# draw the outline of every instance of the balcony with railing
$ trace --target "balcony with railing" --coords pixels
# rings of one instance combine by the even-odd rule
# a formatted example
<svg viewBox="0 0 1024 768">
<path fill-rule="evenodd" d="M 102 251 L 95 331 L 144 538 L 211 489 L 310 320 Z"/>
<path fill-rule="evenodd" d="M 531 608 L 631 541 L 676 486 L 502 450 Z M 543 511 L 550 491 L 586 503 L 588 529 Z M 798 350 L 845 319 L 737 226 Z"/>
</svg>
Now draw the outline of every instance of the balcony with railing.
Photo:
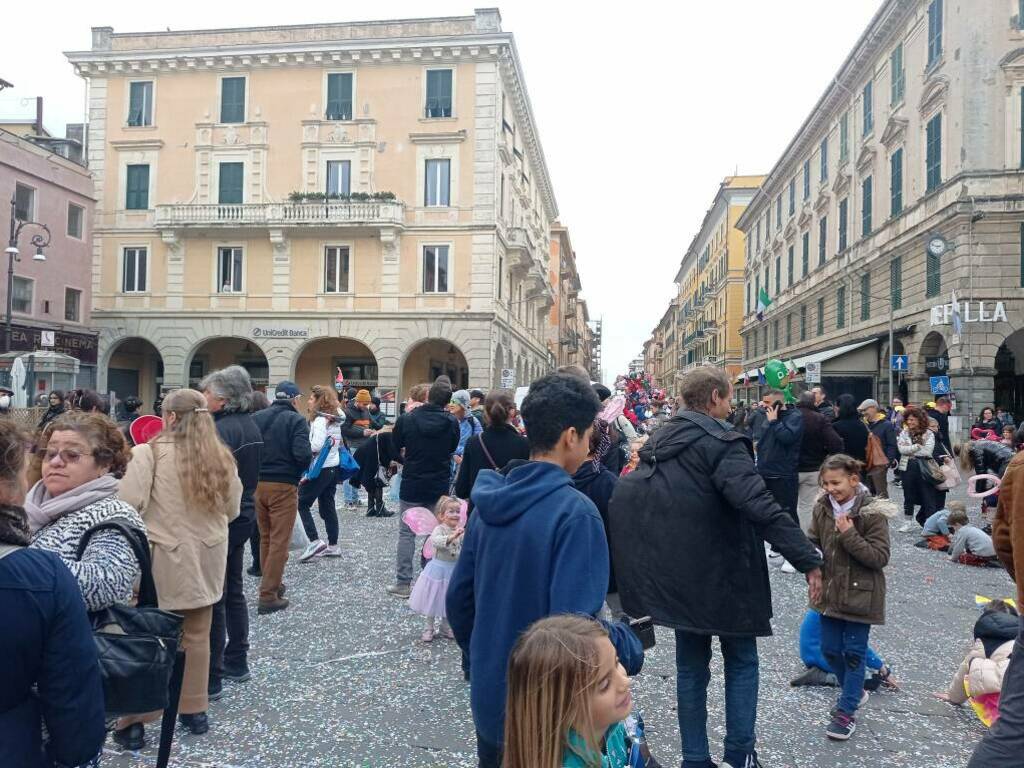
<svg viewBox="0 0 1024 768">
<path fill-rule="evenodd" d="M 509 228 L 506 232 L 506 246 L 511 268 L 525 271 L 530 269 L 533 265 L 533 259 L 534 243 L 525 227 L 515 226 Z"/>
<path fill-rule="evenodd" d="M 405 205 L 398 201 L 375 201 L 328 200 L 292 202 L 233 204 L 164 204 L 156 206 L 155 219 L 157 228 L 213 228 L 318 226 L 323 227 L 375 227 L 404 225 Z"/>
</svg>

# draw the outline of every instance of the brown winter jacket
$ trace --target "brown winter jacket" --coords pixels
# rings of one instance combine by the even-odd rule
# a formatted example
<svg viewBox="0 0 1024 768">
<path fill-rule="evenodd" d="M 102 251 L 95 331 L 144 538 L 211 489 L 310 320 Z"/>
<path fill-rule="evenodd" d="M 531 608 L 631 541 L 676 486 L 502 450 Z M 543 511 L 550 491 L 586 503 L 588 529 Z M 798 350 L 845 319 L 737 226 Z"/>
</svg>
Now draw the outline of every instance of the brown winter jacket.
<svg viewBox="0 0 1024 768">
<path fill-rule="evenodd" d="M 841 535 L 837 529 L 831 504 L 826 495 L 820 497 L 813 510 L 808 537 L 823 553 L 824 564 L 822 570 L 823 584 L 821 600 L 811 606 L 818 612 L 827 617 L 875 625 L 885 624 L 886 581 L 883 568 L 888 564 L 890 555 L 889 518 L 897 509 L 893 503 L 862 493 L 848 514 L 854 526 Z"/>
<path fill-rule="evenodd" d="M 1015 488 L 1017 482 L 1024 483 L 1024 453 L 1018 453 L 1011 461 L 1004 472 L 999 491 L 999 497 L 996 516 L 993 525 L 993 542 L 997 555 L 1011 577 L 1017 583 L 1018 605 L 1024 605 L 1024 578 L 1018 580 L 1015 574 L 1019 572 L 1024 576 L 1024 489 Z"/>
</svg>

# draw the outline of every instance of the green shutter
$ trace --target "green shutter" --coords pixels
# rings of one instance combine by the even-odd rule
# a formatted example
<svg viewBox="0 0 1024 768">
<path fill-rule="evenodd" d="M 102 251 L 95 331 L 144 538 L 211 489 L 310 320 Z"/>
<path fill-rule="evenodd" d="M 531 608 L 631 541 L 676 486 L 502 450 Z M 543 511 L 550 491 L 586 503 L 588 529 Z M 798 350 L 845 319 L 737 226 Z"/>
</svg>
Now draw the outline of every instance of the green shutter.
<svg viewBox="0 0 1024 768">
<path fill-rule="evenodd" d="M 125 208 L 129 210 L 146 210 L 149 206 L 148 194 L 149 188 L 149 165 L 143 164 L 141 165 L 127 165 L 126 170 L 126 199 Z"/>
<path fill-rule="evenodd" d="M 220 123 L 241 123 L 245 121 L 245 91 L 246 79 L 242 77 L 226 77 L 221 79 L 221 106 Z"/>
<path fill-rule="evenodd" d="M 219 163 L 219 190 L 218 203 L 223 204 L 239 204 L 243 203 L 244 164 L 240 162 Z"/>
<path fill-rule="evenodd" d="M 1024 222 L 1021 222 L 1019 229 L 1020 255 L 1020 286 L 1024 288 Z M 1024 4 L 1024 0 L 1020 1 Z"/>
<path fill-rule="evenodd" d="M 839 330 L 845 327 L 846 313 L 846 286 L 839 286 L 837 290 L 836 303 L 836 313 L 837 317 L 836 322 L 836 326 Z"/>
<path fill-rule="evenodd" d="M 941 259 L 926 251 L 926 297 L 930 298 L 937 296 L 941 293 Z"/>
<path fill-rule="evenodd" d="M 332 73 L 328 75 L 327 88 L 327 96 L 326 119 L 331 120 L 351 120 L 353 116 L 352 73 Z"/>
<path fill-rule="evenodd" d="M 860 318 L 863 322 L 870 319 L 870 307 L 871 303 L 870 288 L 870 272 L 861 276 L 861 307 Z"/>
<path fill-rule="evenodd" d="M 902 308 L 902 270 L 901 257 L 898 256 L 893 258 L 890 264 L 890 299 L 891 307 L 894 311 Z"/>
<path fill-rule="evenodd" d="M 789 270 L 787 286 L 792 287 L 794 280 L 794 248 L 791 244 L 788 249 L 788 272 Z"/>
<path fill-rule="evenodd" d="M 872 177 L 867 177 L 862 183 L 862 237 L 867 237 L 871 234 L 872 226 L 873 181 Z"/>
<path fill-rule="evenodd" d="M 892 217 L 898 216 L 902 211 L 902 196 L 903 186 L 902 167 L 903 151 L 901 147 L 891 155 L 890 162 L 891 190 L 891 197 L 890 212 Z"/>
<path fill-rule="evenodd" d="M 819 298 L 817 302 L 817 335 L 824 335 L 824 298 Z"/>
<path fill-rule="evenodd" d="M 926 191 L 930 192 L 938 188 L 942 184 L 941 165 L 942 141 L 942 131 L 941 114 L 937 114 L 927 123 L 926 134 Z"/>
</svg>

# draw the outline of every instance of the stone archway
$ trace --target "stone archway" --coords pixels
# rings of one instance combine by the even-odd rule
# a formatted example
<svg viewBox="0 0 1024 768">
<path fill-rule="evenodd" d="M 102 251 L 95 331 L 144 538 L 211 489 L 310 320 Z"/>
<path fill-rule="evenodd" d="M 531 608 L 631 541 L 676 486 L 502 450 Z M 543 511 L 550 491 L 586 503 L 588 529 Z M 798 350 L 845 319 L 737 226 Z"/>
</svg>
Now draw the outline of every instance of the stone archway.
<svg viewBox="0 0 1024 768">
<path fill-rule="evenodd" d="M 504 366 L 504 351 L 501 343 L 497 343 L 494 351 L 494 355 L 492 387 L 495 389 L 501 388 L 501 377 Z"/>
<path fill-rule="evenodd" d="M 294 357 L 292 376 L 298 386 L 306 393 L 314 385 L 334 386 L 339 366 L 343 373 L 346 386 L 375 391 L 379 386 L 378 362 L 374 354 L 367 345 L 355 339 L 340 337 L 321 337 L 309 341 Z"/>
<path fill-rule="evenodd" d="M 409 388 L 418 383 L 433 382 L 439 375 L 448 375 L 452 382 L 453 389 L 469 389 L 470 369 L 465 355 L 455 344 L 446 339 L 423 339 L 411 346 L 406 352 L 401 368 L 400 391 L 407 392 Z"/>
<path fill-rule="evenodd" d="M 269 380 L 269 364 L 263 349 L 252 340 L 231 336 L 218 336 L 204 339 L 195 346 L 187 359 L 188 387 L 197 388 L 202 378 L 211 372 L 233 365 L 239 365 L 247 370 L 255 390 L 266 391 L 272 386 Z"/>
<path fill-rule="evenodd" d="M 1011 333 L 999 347 L 995 357 L 994 394 L 994 406 L 1003 408 L 1013 415 L 1016 423 L 1024 416 L 1024 329 Z"/>
<path fill-rule="evenodd" d="M 164 379 L 164 362 L 160 352 L 150 341 L 141 337 L 129 337 L 117 342 L 111 349 L 107 357 L 105 369 L 106 392 L 113 392 L 120 401 L 129 396 L 139 397 L 143 402 L 140 413 L 153 414 L 153 403 L 160 397 L 161 389 Z"/>
</svg>

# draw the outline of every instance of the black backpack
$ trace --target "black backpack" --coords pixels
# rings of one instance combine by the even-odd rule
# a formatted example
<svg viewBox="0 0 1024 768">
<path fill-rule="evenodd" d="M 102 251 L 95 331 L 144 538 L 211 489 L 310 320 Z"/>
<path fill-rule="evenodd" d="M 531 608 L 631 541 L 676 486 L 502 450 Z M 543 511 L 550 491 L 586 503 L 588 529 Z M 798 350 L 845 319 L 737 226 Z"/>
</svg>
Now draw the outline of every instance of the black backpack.
<svg viewBox="0 0 1024 768">
<path fill-rule="evenodd" d="M 184 668 L 184 653 L 181 649 L 183 616 L 158 609 L 157 593 L 153 579 L 149 543 L 144 533 L 121 518 L 98 523 L 86 531 L 79 542 L 76 557 L 80 560 L 92 536 L 99 531 L 112 530 L 123 536 L 130 545 L 142 571 L 137 605 L 116 604 L 88 614 L 99 656 L 107 717 L 114 717 L 163 710 L 157 767 L 164 768 L 169 758 Z"/>
</svg>

